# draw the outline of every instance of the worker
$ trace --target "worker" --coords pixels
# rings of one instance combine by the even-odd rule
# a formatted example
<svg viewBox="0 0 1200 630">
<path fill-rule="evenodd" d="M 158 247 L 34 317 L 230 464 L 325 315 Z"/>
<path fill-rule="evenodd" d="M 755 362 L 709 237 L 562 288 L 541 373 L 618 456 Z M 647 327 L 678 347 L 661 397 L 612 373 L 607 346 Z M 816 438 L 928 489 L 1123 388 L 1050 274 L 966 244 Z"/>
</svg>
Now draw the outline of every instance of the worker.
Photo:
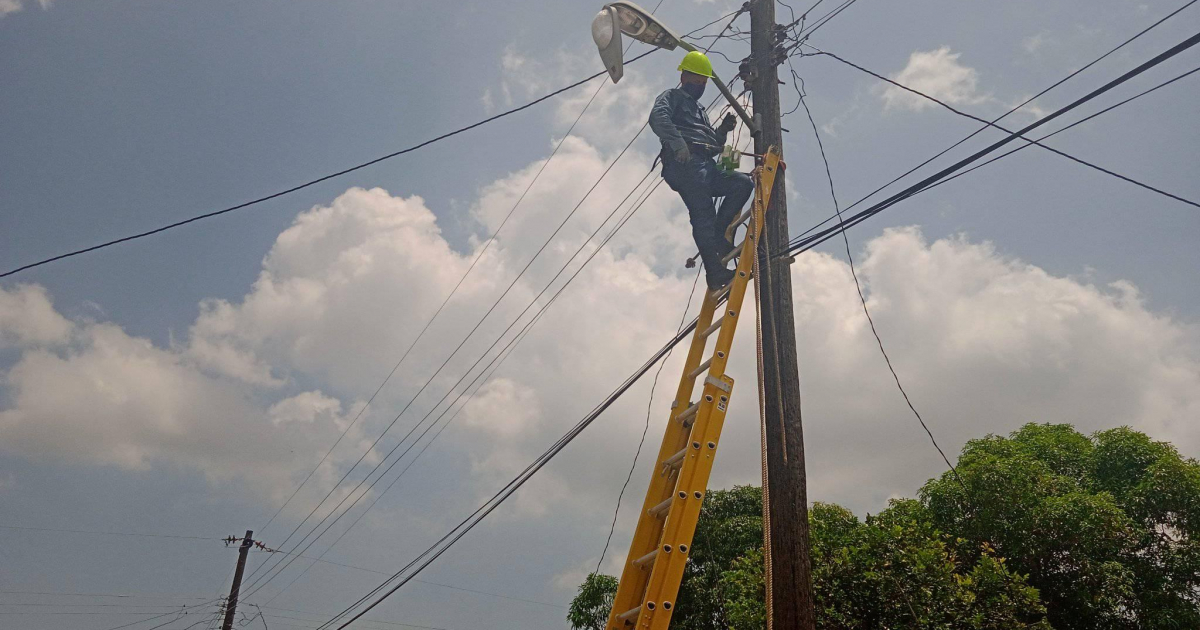
<svg viewBox="0 0 1200 630">
<path fill-rule="evenodd" d="M 662 177 L 681 197 L 689 212 L 692 233 L 705 268 L 708 287 L 715 290 L 728 284 L 735 274 L 721 260 L 733 250 L 733 245 L 725 236 L 726 229 L 739 214 L 753 191 L 753 180 L 744 173 L 719 169 L 714 159 L 721 151 L 728 133 L 736 127 L 737 120 L 732 113 L 727 114 L 716 129 L 712 127 L 703 108 L 699 102 L 709 78 L 713 77 L 711 61 L 702 53 L 693 50 L 686 55 L 678 68 L 681 73 L 681 86 L 664 91 L 655 101 L 649 119 L 649 125 L 661 141 Z M 719 209 L 713 200 L 723 196 Z"/>
</svg>

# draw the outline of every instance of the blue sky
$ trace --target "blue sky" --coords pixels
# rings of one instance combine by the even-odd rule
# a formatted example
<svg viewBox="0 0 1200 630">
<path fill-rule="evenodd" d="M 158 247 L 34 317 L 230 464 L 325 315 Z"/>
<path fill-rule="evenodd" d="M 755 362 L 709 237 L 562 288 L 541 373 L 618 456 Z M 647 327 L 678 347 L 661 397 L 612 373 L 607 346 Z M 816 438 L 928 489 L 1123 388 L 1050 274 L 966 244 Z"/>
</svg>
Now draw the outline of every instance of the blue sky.
<svg viewBox="0 0 1200 630">
<path fill-rule="evenodd" d="M 410 154 L 224 217 L 29 271 L 0 284 L 0 525 L 223 537 L 262 525 L 313 466 L 387 373 L 592 94 L 597 81 L 524 112 Z M 217 2 L 0 0 L 0 265 L 3 269 L 250 199 L 394 151 L 516 105 L 600 70 L 586 29 L 599 4 L 578 2 Z M 1200 436 L 1191 426 L 1200 407 L 1198 210 L 1033 148 L 888 210 L 850 233 L 877 323 L 903 379 L 951 452 L 968 439 L 1038 421 L 1071 421 L 1086 431 L 1130 423 L 1197 456 Z M 399 568 L 545 447 L 671 334 L 692 281 L 680 262 L 691 253 L 683 207 L 664 186 L 583 275 L 446 433 L 326 559 L 382 571 Z M 432 581 L 552 604 L 531 604 L 416 582 L 382 607 L 380 619 L 461 630 L 482 627 L 560 627 L 574 584 L 597 560 L 613 504 L 642 428 L 648 383 L 643 383 L 503 509 L 421 576 Z M 979 116 L 997 116 L 1176 8 L 1183 2 L 884 2 L 861 0 L 813 36 L 812 43 L 888 76 L 906 78 Z M 908 496 L 941 468 L 893 389 L 866 329 L 837 240 L 794 265 L 813 497 L 875 512 L 892 496 Z M 654 94 L 674 82 L 675 54 L 657 53 L 631 66 L 620 85 L 607 85 L 463 289 L 315 481 L 262 537 L 276 544 L 370 443 L 510 281 L 643 121 Z M 234 554 L 213 541 L 0 531 L 0 590 L 211 596 L 226 587 Z M 975 129 L 977 123 L 893 95 L 872 78 L 824 58 L 796 59 L 843 204 L 850 202 Z M 1185 197 L 1199 199 L 1195 76 L 1054 138 L 1053 146 Z M 410 427 L 442 394 L 647 169 L 657 148 L 644 134 L 496 313 L 396 426 Z M 1200 9 L 1191 8 L 1008 120 L 1026 124 L 1195 33 Z M 792 233 L 831 213 L 824 171 L 803 111 L 784 119 Z M 379 575 L 321 564 L 269 605 L 333 613 L 378 582 Z M 753 389 L 742 386 L 713 485 L 754 482 L 757 476 Z M 0 614 L 0 628 L 109 628 L 136 616 Z M 665 0 L 658 15 L 685 32 L 730 11 L 735 3 Z M 1197 66 L 1194 49 L 1130 82 L 1062 124 Z M 635 475 L 606 568 L 623 553 L 648 467 Z M 753 355 L 742 331 L 731 375 L 752 383 Z M 100 600 L 0 595 L 4 603 L 80 603 Z M 263 604 L 296 574 L 287 573 L 251 601 Z M 953 155 L 963 156 L 998 135 L 986 131 Z M 717 47 L 736 60 L 746 44 L 727 40 Z M 648 438 L 653 444 L 667 410 L 658 405 Z M 0 613 L 52 609 L 0 606 Z"/>
</svg>

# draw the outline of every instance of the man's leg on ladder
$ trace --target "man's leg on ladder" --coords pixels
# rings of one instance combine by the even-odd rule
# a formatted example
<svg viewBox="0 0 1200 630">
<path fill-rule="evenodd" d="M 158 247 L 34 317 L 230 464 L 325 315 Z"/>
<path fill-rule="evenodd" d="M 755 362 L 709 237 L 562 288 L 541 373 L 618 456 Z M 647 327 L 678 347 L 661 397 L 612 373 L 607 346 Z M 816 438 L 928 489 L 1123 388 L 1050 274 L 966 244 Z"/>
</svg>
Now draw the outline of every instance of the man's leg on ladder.
<svg viewBox="0 0 1200 630">
<path fill-rule="evenodd" d="M 724 197 L 717 212 L 714 224 L 715 238 L 722 256 L 733 250 L 733 244 L 725 239 L 725 231 L 733 220 L 740 214 L 753 192 L 754 186 L 753 180 L 749 175 L 739 172 L 725 172 L 714 168 L 709 176 L 709 187 L 715 196 L 720 196 Z"/>
</svg>

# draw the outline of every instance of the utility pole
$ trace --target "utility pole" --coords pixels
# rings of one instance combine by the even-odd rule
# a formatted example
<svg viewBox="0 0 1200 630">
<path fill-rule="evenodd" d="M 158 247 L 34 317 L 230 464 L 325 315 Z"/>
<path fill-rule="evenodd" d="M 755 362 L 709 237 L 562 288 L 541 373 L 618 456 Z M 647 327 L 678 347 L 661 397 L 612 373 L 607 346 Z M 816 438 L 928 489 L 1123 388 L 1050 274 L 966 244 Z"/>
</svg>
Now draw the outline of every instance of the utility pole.
<svg viewBox="0 0 1200 630">
<path fill-rule="evenodd" d="M 233 621 L 236 611 L 241 583 L 248 552 L 253 544 L 252 538 L 253 534 L 252 530 L 247 530 L 245 535 L 239 548 L 239 556 L 228 600 L 227 600 L 224 620 L 222 626 L 222 630 L 232 630 Z"/>
<path fill-rule="evenodd" d="M 764 477 L 764 525 L 766 540 L 767 629 L 772 630 L 815 630 L 812 587 L 805 466 L 790 265 L 786 260 L 773 260 L 772 253 L 782 250 L 789 236 L 784 182 L 779 177 L 765 217 L 766 245 L 759 248 L 758 266 L 763 346 L 764 444 L 766 452 L 766 469 Z M 776 66 L 784 59 L 778 43 L 774 0 L 751 0 L 751 60 L 749 67 L 755 117 L 759 119 L 761 131 L 755 138 L 755 153 L 764 154 L 771 145 L 782 149 L 781 110 Z"/>
</svg>

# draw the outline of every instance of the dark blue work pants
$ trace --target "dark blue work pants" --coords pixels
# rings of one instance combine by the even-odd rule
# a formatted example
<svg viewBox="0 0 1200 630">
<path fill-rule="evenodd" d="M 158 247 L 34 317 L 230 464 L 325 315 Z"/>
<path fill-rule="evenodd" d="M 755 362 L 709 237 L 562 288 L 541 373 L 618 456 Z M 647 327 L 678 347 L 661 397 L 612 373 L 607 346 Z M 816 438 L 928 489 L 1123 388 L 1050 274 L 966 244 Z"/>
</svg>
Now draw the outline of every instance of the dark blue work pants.
<svg viewBox="0 0 1200 630">
<path fill-rule="evenodd" d="M 725 267 L 720 260 L 734 247 L 725 237 L 726 229 L 742 210 L 753 191 L 753 179 L 744 173 L 722 171 L 712 159 L 694 158 L 686 163 L 677 162 L 670 156 L 664 156 L 662 175 L 669 186 L 680 195 L 689 212 L 693 235 L 706 270 L 710 274 Z M 715 197 L 724 197 L 718 209 L 714 201 Z"/>
</svg>

